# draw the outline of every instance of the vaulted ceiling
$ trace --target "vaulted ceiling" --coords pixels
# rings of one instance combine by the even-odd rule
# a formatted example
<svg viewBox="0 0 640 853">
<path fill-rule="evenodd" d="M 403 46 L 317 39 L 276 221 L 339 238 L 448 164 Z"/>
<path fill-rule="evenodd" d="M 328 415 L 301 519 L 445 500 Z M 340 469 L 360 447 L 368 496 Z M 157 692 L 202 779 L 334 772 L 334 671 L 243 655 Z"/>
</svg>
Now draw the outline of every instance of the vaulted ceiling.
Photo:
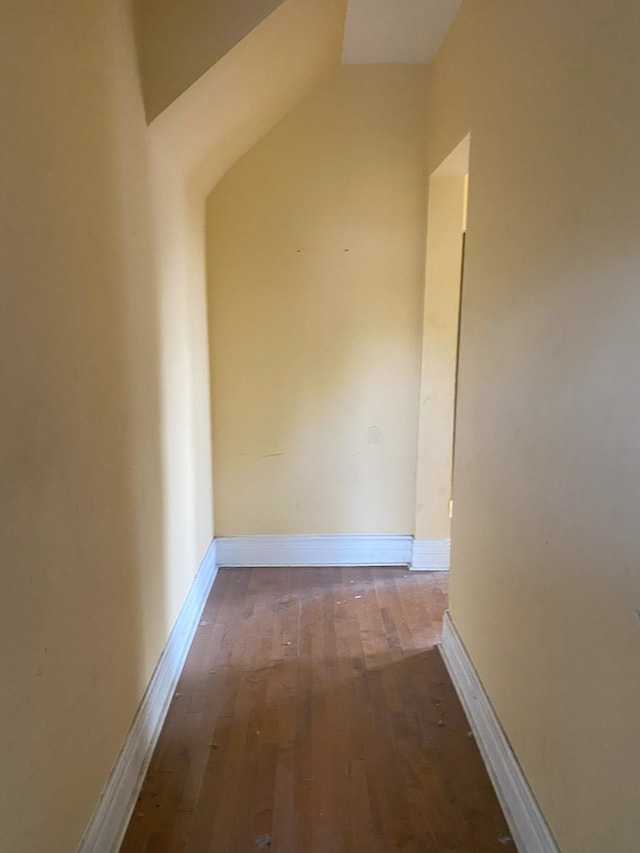
<svg viewBox="0 0 640 853">
<path fill-rule="evenodd" d="M 146 113 L 150 121 L 216 63 L 281 4 L 283 0 L 178 0 L 134 0 L 134 8 L 139 64 L 143 85 Z"/>
<path fill-rule="evenodd" d="M 141 81 L 145 107 L 155 146 L 192 187 L 196 187 L 204 198 L 228 168 L 294 107 L 324 76 L 344 63 L 427 63 L 432 59 L 460 5 L 460 0 L 241 0 L 133 0 Z"/>
<path fill-rule="evenodd" d="M 314 25 L 314 20 L 321 18 L 317 35 L 318 43 L 339 63 L 341 49 L 343 63 L 427 63 L 432 60 L 460 6 L 460 0 L 324 0 L 326 8 L 322 13 L 314 0 L 167 0 L 134 0 L 138 54 L 147 117 L 150 122 L 254 31 L 275 15 Z M 308 39 L 303 38 L 299 44 L 289 43 L 283 53 L 293 58 L 293 66 L 305 58 L 301 55 L 309 48 Z M 328 17 L 332 22 L 331 44 L 326 41 L 324 23 Z M 313 38 L 313 29 L 307 34 Z"/>
</svg>

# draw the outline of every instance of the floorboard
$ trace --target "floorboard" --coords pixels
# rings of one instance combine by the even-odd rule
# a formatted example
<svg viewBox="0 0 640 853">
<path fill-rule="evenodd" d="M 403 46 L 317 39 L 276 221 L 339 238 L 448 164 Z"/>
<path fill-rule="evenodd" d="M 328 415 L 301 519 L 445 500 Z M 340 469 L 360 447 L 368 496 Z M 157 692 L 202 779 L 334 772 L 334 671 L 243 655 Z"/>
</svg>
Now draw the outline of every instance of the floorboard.
<svg viewBox="0 0 640 853">
<path fill-rule="evenodd" d="M 353 569 L 338 568 L 220 569 L 181 677 L 121 849 L 121 853 L 249 853 L 265 849 L 275 853 L 497 853 L 516 851 L 462 710 L 437 650 L 447 593 L 447 574 L 372 567 Z"/>
</svg>

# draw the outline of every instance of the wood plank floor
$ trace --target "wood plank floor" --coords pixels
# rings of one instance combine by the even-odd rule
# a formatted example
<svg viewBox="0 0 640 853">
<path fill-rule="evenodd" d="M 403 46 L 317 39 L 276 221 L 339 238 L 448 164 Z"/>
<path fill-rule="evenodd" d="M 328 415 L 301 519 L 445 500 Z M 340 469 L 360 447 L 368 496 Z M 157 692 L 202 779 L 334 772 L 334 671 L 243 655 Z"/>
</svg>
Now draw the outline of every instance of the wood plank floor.
<svg viewBox="0 0 640 853">
<path fill-rule="evenodd" d="M 410 573 L 402 569 L 221 569 L 207 604 L 120 853 L 248 853 L 265 848 L 274 853 L 427 853 L 490 853 L 515 849 L 460 705 L 436 648 L 448 592 L 445 573 Z"/>
</svg>

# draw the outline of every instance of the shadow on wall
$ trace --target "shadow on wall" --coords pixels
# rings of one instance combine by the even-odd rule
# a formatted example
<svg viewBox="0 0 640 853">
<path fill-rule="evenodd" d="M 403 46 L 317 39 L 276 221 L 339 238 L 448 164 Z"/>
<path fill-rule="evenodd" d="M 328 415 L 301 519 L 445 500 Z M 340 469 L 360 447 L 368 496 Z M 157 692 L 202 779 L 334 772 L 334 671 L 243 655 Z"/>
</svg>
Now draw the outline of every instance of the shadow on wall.
<svg viewBox="0 0 640 853">
<path fill-rule="evenodd" d="M 229 0 L 204 3 L 199 0 L 183 0 L 179 3 L 162 0 L 135 0 L 133 6 L 135 14 L 139 62 L 147 117 L 150 122 L 191 85 L 221 59 L 226 53 L 281 4 L 284 0 L 243 0 L 242 4 Z"/>
<path fill-rule="evenodd" d="M 423 66 L 343 67 L 238 162 L 214 190 L 207 204 L 207 226 L 216 520 L 217 534 L 410 533 L 413 528 L 414 485 L 424 234 L 425 134 L 423 121 L 426 72 Z"/>
</svg>

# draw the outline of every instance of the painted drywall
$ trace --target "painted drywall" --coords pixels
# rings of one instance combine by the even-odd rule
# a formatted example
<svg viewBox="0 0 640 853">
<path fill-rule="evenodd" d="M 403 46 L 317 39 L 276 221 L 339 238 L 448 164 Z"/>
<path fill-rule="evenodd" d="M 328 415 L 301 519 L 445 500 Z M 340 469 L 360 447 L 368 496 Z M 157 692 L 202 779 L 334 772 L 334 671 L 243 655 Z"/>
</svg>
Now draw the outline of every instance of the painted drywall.
<svg viewBox="0 0 640 853">
<path fill-rule="evenodd" d="M 166 474 L 163 504 L 166 517 L 173 521 L 165 530 L 165 548 L 180 596 L 184 597 L 179 567 L 184 563 L 184 535 L 190 535 L 198 542 L 212 519 L 209 372 L 205 254 L 205 201 L 212 188 L 229 167 L 300 101 L 304 94 L 339 64 L 345 0 L 287 0 L 172 103 L 150 124 L 148 134 L 153 175 L 154 215 L 163 348 L 162 367 L 165 389 L 162 397 L 163 443 Z"/>
<path fill-rule="evenodd" d="M 231 169 L 210 196 L 207 211 L 216 530 L 219 534 L 412 533 L 413 527 L 421 314 L 424 264 L 426 160 L 424 114 L 426 71 L 418 66 L 350 66 L 335 73 Z"/>
<path fill-rule="evenodd" d="M 176 464 L 165 438 L 164 399 L 170 383 L 191 385 L 189 364 L 173 364 L 171 380 L 162 370 L 166 355 L 163 322 L 175 329 L 180 320 L 168 320 L 157 283 L 158 265 L 151 187 L 154 179 L 137 76 L 131 24 L 126 3 L 60 3 L 54 7 L 12 4 L 3 17 L 0 84 L 3 115 L 2 175 L 2 252 L 0 392 L 1 396 L 0 504 L 3 594 L 0 603 L 0 654 L 2 671 L 0 820 L 3 850 L 31 853 L 75 850 L 114 762 L 188 586 L 212 534 L 210 475 L 199 493 L 206 505 L 207 483 L 209 518 L 184 530 L 180 519 L 166 516 L 167 467 Z M 167 539 L 175 543 L 175 556 L 166 554 Z M 200 393 L 208 395 L 207 365 Z M 192 437 L 181 435 L 181 446 L 188 446 Z"/>
<path fill-rule="evenodd" d="M 129 2 L 101 0 L 81 5 L 63 0 L 54 7 L 9 3 L 0 35 L 0 102 L 3 113 L 1 274 L 0 303 L 0 531 L 3 593 L 0 603 L 0 666 L 4 676 L 0 715 L 0 821 L 3 851 L 57 853 L 76 849 L 120 749 L 147 684 L 213 532 L 208 344 L 204 243 L 204 201 L 215 179 L 302 96 L 303 90 L 339 61 L 341 1 L 288 0 L 229 54 L 147 128 L 141 95 Z M 269 80 L 254 94 L 257 69 L 263 69 Z M 223 90 L 236 106 L 221 109 Z"/>
<path fill-rule="evenodd" d="M 430 102 L 431 169 L 471 129 L 470 191 L 463 300 L 452 540 L 451 606 L 453 619 L 563 853 L 636 853 L 640 834 L 637 794 L 640 631 L 635 612 L 640 603 L 638 429 L 640 410 L 638 317 L 640 313 L 638 226 L 640 219 L 640 54 L 637 48 L 640 6 L 633 2 L 495 0 L 491 3 L 465 3 L 434 64 Z"/>
<path fill-rule="evenodd" d="M 459 304 L 465 203 L 465 175 L 441 175 L 436 171 L 429 181 L 425 282 L 416 482 L 415 535 L 419 539 L 449 538 L 450 533 L 449 504 L 451 496 L 453 433 Z"/>
<path fill-rule="evenodd" d="M 182 0 L 178 3 L 173 0 L 134 0 L 134 6 L 139 63 L 145 106 L 149 120 L 154 118 L 272 12 L 283 0 L 245 0 L 241 3 L 231 0 Z"/>
</svg>

